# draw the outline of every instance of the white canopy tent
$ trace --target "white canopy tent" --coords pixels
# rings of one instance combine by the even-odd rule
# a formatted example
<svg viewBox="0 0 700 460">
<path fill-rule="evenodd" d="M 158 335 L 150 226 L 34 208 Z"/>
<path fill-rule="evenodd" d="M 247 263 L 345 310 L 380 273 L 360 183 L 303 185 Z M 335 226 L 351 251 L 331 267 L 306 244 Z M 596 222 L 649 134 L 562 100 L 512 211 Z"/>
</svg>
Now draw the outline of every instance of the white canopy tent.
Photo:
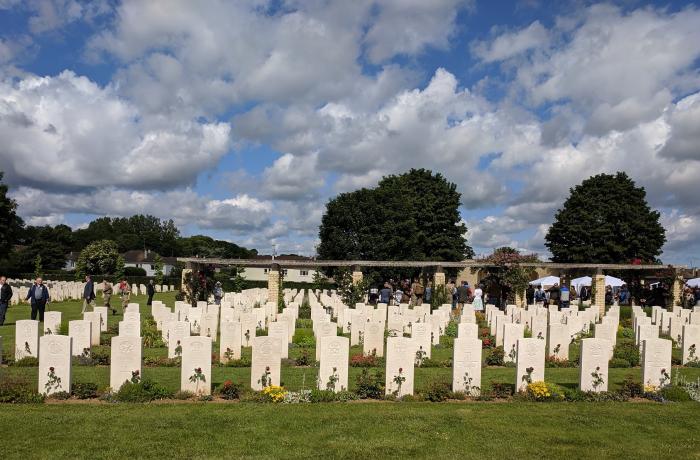
<svg viewBox="0 0 700 460">
<path fill-rule="evenodd" d="M 588 276 L 583 277 L 578 278 L 571 280 L 571 285 L 578 293 L 581 286 L 592 286 L 592 277 Z M 605 285 L 610 286 L 614 288 L 619 287 L 626 283 L 626 282 L 618 278 L 607 275 L 605 277 Z"/>
<path fill-rule="evenodd" d="M 694 278 L 686 281 L 686 285 L 693 288 L 698 287 L 700 286 L 700 278 Z"/>
<path fill-rule="evenodd" d="M 560 278 L 555 276 L 545 276 L 547 277 L 540 278 L 533 281 L 529 282 L 529 284 L 535 286 L 540 285 L 543 287 L 549 287 L 560 283 Z"/>
</svg>

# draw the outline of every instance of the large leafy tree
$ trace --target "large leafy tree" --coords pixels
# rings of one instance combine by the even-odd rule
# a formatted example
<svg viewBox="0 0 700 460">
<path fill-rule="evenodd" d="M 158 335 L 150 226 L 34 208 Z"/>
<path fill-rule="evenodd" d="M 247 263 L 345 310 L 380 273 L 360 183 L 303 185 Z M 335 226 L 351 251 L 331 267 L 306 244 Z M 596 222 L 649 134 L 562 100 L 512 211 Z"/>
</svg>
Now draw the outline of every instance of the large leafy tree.
<svg viewBox="0 0 700 460">
<path fill-rule="evenodd" d="M 16 210 L 17 206 L 16 202 L 7 196 L 8 187 L 2 183 L 3 173 L 0 171 L 0 258 L 9 253 L 17 239 L 23 225 L 22 219 L 16 215 Z"/>
<path fill-rule="evenodd" d="M 459 261 L 472 256 L 473 252 L 465 240 L 466 226 L 461 221 L 458 209 L 461 197 L 454 184 L 446 180 L 443 176 L 424 169 L 413 169 L 407 173 L 384 177 L 374 189 L 362 189 L 340 195 L 328 202 L 319 231 L 320 241 L 317 255 L 322 259 L 351 260 L 355 259 L 374 260 L 426 260 Z"/>
<path fill-rule="evenodd" d="M 100 240 L 91 243 L 82 250 L 78 259 L 76 266 L 76 279 L 82 279 L 86 274 L 97 275 L 112 275 L 117 277 L 123 275 L 124 265 L 124 261 L 119 253 L 117 245 L 114 241 L 108 240 Z"/>
<path fill-rule="evenodd" d="M 492 254 L 483 260 L 489 263 L 488 267 L 481 269 L 474 269 L 473 271 L 481 270 L 484 274 L 480 282 L 486 288 L 488 292 L 496 294 L 501 305 L 505 301 L 515 301 L 516 293 L 520 292 L 523 296 L 529 283 L 528 282 L 536 276 L 536 272 L 531 268 L 524 267 L 520 266 L 521 263 L 534 262 L 538 262 L 538 257 L 533 254 L 522 254 L 516 249 L 509 247 L 501 247 L 494 250 Z"/>
<path fill-rule="evenodd" d="M 639 187 L 622 171 L 614 175 L 602 174 L 591 177 L 572 189 L 562 208 L 556 213 L 554 222 L 545 237 L 546 245 L 552 253 L 552 261 L 559 262 L 621 263 L 630 263 L 637 260 L 650 263 L 657 261 L 665 241 L 665 231 L 659 222 L 659 212 L 651 209 L 646 200 L 646 193 L 643 187 Z"/>
</svg>

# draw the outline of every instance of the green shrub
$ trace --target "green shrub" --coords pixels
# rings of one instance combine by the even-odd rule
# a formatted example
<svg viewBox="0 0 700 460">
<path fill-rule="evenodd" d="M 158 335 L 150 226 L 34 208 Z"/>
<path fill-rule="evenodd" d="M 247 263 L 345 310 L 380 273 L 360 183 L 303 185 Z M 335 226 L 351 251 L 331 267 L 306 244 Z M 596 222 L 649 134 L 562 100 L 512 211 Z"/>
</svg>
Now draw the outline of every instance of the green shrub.
<svg viewBox="0 0 700 460">
<path fill-rule="evenodd" d="M 13 362 L 12 365 L 16 367 L 35 367 L 39 365 L 38 358 L 37 358 L 29 356 L 20 359 Z"/>
<path fill-rule="evenodd" d="M 429 384 L 427 388 L 420 393 L 423 398 L 428 401 L 435 402 L 440 402 L 445 401 L 450 398 L 451 392 L 451 383 L 443 381 L 434 381 Z"/>
<path fill-rule="evenodd" d="M 143 402 L 149 402 L 155 400 L 168 398 L 172 396 L 172 393 L 162 386 L 148 379 L 143 379 L 137 383 L 129 382 L 124 383 L 119 390 L 113 394 L 113 400 L 117 402 L 126 402 L 130 403 Z"/>
<path fill-rule="evenodd" d="M 619 393 L 629 398 L 636 398 L 644 396 L 644 387 L 641 383 L 633 381 L 631 376 L 627 376 L 623 381 L 619 390 Z"/>
<path fill-rule="evenodd" d="M 315 360 L 315 356 L 313 357 L 308 349 L 305 349 L 295 358 L 294 362 L 296 366 L 309 366 L 314 364 Z"/>
<path fill-rule="evenodd" d="M 178 400 L 191 400 L 195 398 L 195 396 L 194 392 L 189 391 L 185 390 L 179 390 L 181 391 L 177 391 L 173 396 L 173 399 Z"/>
<path fill-rule="evenodd" d="M 676 385 L 668 385 L 659 390 L 659 394 L 661 395 L 664 400 L 678 402 L 686 402 L 692 400 L 690 396 L 684 387 Z"/>
<path fill-rule="evenodd" d="M 313 347 L 316 343 L 312 330 L 301 329 L 297 329 L 293 337 L 293 343 L 301 347 Z"/>
<path fill-rule="evenodd" d="M 499 346 L 494 348 L 487 354 L 486 359 L 486 365 L 491 366 L 504 366 L 504 359 L 505 355 L 504 350 L 502 346 Z"/>
<path fill-rule="evenodd" d="M 371 371 L 367 369 L 363 369 L 361 374 L 357 376 L 356 382 L 357 386 L 356 393 L 360 399 L 382 399 L 384 395 L 384 376 L 382 372 L 378 370 Z"/>
<path fill-rule="evenodd" d="M 216 393 L 220 395 L 222 399 L 229 400 L 235 400 L 240 399 L 240 396 L 243 391 L 243 387 L 240 383 L 234 382 L 230 380 L 226 380 L 216 389 Z"/>
<path fill-rule="evenodd" d="M 44 396 L 40 394 L 36 391 L 36 382 L 25 377 L 12 376 L 4 374 L 0 380 L 0 403 L 40 403 L 44 402 Z"/>
<path fill-rule="evenodd" d="M 246 357 L 242 357 L 241 359 L 239 359 L 230 360 L 224 365 L 228 367 L 240 368 L 251 367 L 252 363 L 251 359 Z"/>
<path fill-rule="evenodd" d="M 70 398 L 71 394 L 65 391 L 60 391 L 62 392 L 57 392 L 50 395 L 48 398 L 54 400 L 66 400 Z"/>
<path fill-rule="evenodd" d="M 313 403 L 333 402 L 336 401 L 336 395 L 333 391 L 327 390 L 312 389 L 309 396 L 309 401 Z"/>
<path fill-rule="evenodd" d="M 101 347 L 93 347 L 90 351 L 90 358 L 92 362 L 92 365 L 110 365 L 110 349 Z"/>
<path fill-rule="evenodd" d="M 630 362 L 625 359 L 621 358 L 614 358 L 609 361 L 609 367 L 612 368 L 630 368 L 631 366 Z"/>
<path fill-rule="evenodd" d="M 151 317 L 145 319 L 142 323 L 141 330 L 141 334 L 143 341 L 143 346 L 146 348 L 160 348 L 165 346 L 164 342 L 163 342 L 161 333 L 157 329 L 157 325 L 155 320 Z"/>
<path fill-rule="evenodd" d="M 452 359 L 450 358 L 443 360 L 438 360 L 430 358 L 424 358 L 422 362 L 420 367 L 429 368 L 452 368 Z"/>
<path fill-rule="evenodd" d="M 345 390 L 342 390 L 335 394 L 335 400 L 341 402 L 345 402 L 358 399 L 358 395 L 354 392 L 349 391 Z"/>
<path fill-rule="evenodd" d="M 444 331 L 445 335 L 445 336 L 455 338 L 457 337 L 458 329 L 458 325 L 456 321 L 452 320 L 448 324 Z"/>
<path fill-rule="evenodd" d="M 634 339 L 634 329 L 630 327 L 623 327 L 618 330 L 617 337 L 621 338 Z"/>
<path fill-rule="evenodd" d="M 622 342 L 615 347 L 614 351 L 613 358 L 617 358 L 626 360 L 630 365 L 631 367 L 635 367 L 639 365 L 640 360 L 639 349 L 633 342 Z"/>
<path fill-rule="evenodd" d="M 515 386 L 514 384 L 497 382 L 492 382 L 490 390 L 488 394 L 492 398 L 510 398 L 514 394 Z"/>
<path fill-rule="evenodd" d="M 91 382 L 74 382 L 72 388 L 72 393 L 76 398 L 81 399 L 91 399 L 99 397 L 98 390 L 98 384 Z"/>
</svg>

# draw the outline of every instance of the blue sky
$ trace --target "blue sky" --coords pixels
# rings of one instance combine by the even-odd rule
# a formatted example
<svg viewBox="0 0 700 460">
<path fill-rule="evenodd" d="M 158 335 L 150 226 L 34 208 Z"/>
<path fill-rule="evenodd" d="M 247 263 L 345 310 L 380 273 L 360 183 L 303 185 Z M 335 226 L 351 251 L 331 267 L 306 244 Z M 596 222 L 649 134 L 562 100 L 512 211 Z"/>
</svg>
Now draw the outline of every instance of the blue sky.
<svg viewBox="0 0 700 460">
<path fill-rule="evenodd" d="M 146 213 L 175 220 L 185 234 L 204 233 L 269 253 L 273 244 L 282 252 L 313 254 L 324 203 L 337 193 L 376 184 L 379 178 L 415 167 L 428 167 L 455 182 L 463 196 L 461 213 L 469 228 L 468 239 L 479 255 L 505 244 L 546 255 L 543 235 L 570 188 L 592 174 L 624 170 L 647 189 L 650 203 L 661 212 L 668 239 L 662 259 L 668 263 L 697 264 L 700 209 L 700 10 L 695 2 L 476 1 L 472 0 L 386 1 L 156 1 L 0 0 L 0 164 L 23 216 L 30 224 L 65 223 L 78 227 L 97 217 Z"/>
</svg>

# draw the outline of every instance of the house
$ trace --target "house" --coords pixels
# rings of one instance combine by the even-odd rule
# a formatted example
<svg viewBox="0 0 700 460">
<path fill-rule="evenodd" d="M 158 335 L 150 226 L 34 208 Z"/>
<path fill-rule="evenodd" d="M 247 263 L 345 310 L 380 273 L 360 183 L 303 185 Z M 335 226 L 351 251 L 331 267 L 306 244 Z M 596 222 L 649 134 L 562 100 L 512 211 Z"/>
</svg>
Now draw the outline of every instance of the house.
<svg viewBox="0 0 700 460">
<path fill-rule="evenodd" d="M 158 254 L 150 250 L 131 250 L 122 254 L 125 267 L 132 267 L 141 268 L 146 271 L 146 276 L 150 277 L 155 276 L 155 260 Z M 167 277 L 175 267 L 177 262 L 177 259 L 173 257 L 161 257 L 163 265 L 163 275 Z"/>
<path fill-rule="evenodd" d="M 310 283 L 314 281 L 314 276 L 318 271 L 314 268 L 299 267 L 291 268 L 284 268 L 284 261 L 296 260 L 305 261 L 313 261 L 314 259 L 308 257 L 291 254 L 276 255 L 274 260 L 282 265 L 282 275 L 284 281 L 293 282 L 302 282 Z M 268 281 L 268 276 L 269 268 L 265 267 L 245 267 L 245 271 L 243 274 L 243 279 L 254 281 Z M 271 261 L 273 256 L 267 255 L 257 255 L 254 259 L 264 261 Z"/>
</svg>

